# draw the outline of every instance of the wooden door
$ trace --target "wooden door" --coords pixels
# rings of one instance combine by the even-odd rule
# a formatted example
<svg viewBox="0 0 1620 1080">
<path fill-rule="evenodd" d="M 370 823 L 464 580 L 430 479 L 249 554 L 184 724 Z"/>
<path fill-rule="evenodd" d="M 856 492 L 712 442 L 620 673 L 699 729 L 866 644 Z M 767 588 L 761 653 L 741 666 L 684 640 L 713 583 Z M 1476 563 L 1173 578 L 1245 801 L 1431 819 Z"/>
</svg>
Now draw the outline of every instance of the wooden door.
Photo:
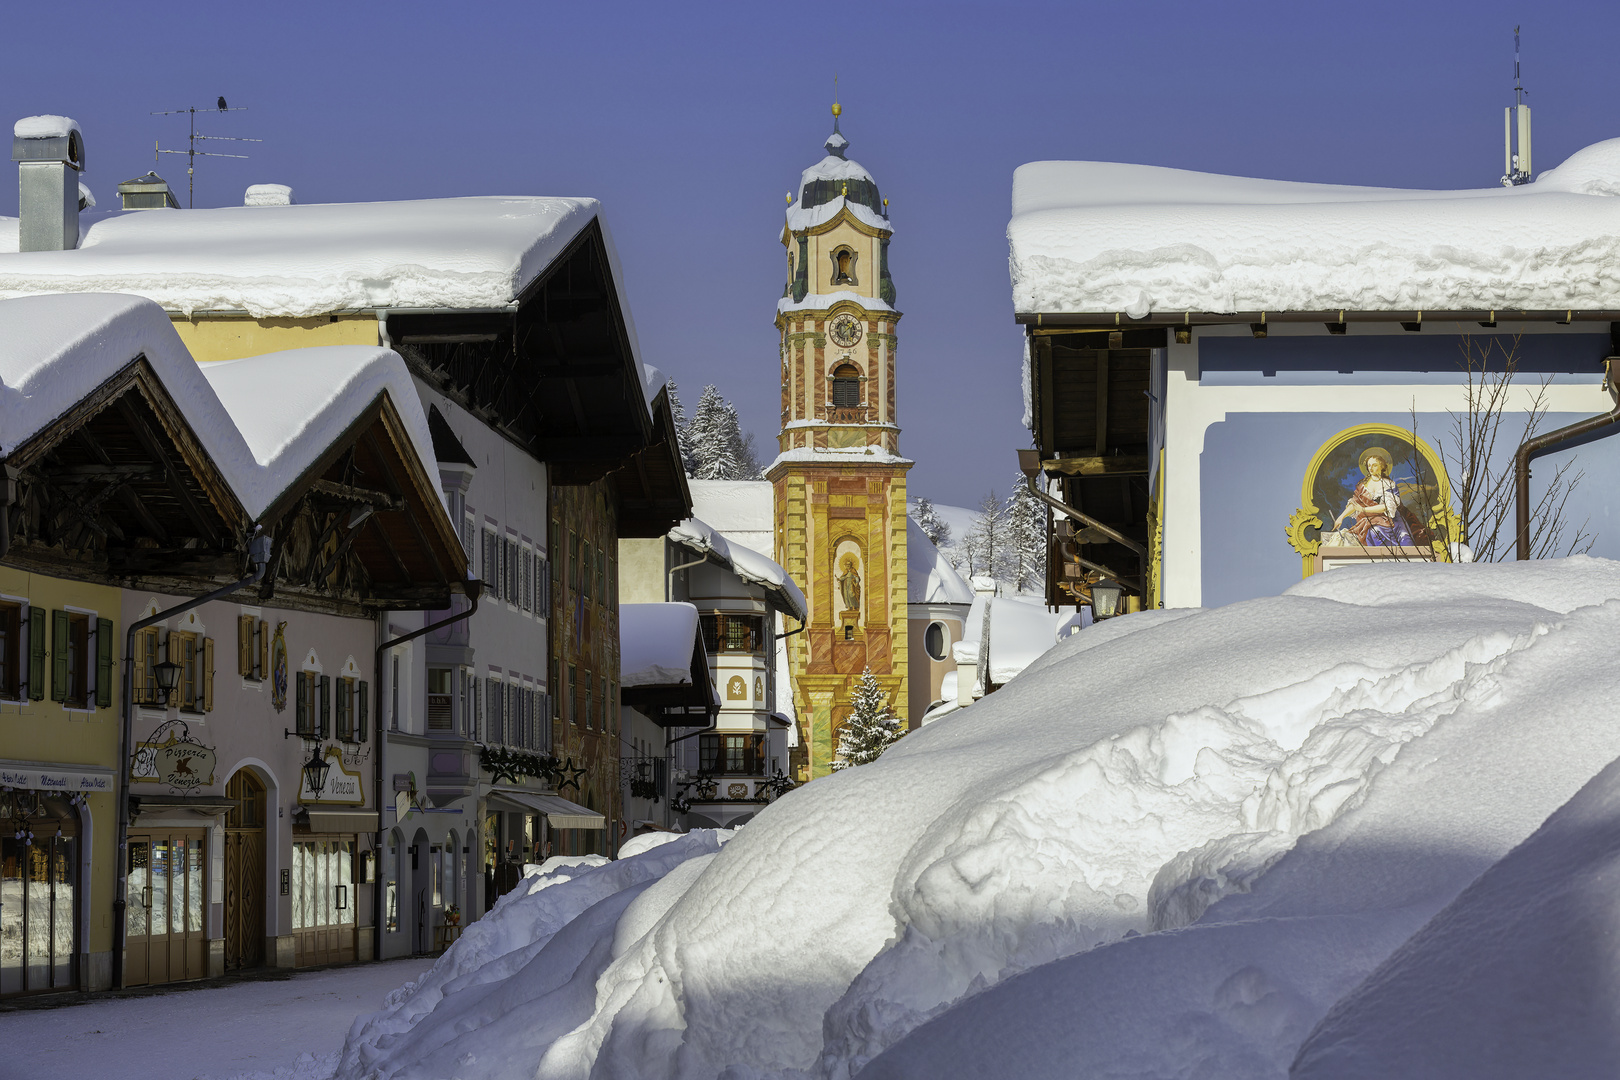
<svg viewBox="0 0 1620 1080">
<path fill-rule="evenodd" d="M 126 984 L 149 985 L 205 977 L 204 929 L 206 849 L 203 829 L 131 833 L 129 843 L 126 921 Z"/>
<path fill-rule="evenodd" d="M 225 794 L 237 804 L 227 812 L 225 836 L 225 967 L 230 970 L 261 966 L 264 962 L 265 933 L 266 855 L 265 826 L 265 788 L 251 772 L 243 769 L 231 777 Z"/>
<path fill-rule="evenodd" d="M 352 872 L 355 844 L 353 836 L 295 839 L 291 872 L 292 918 L 295 942 L 295 966 L 304 966 L 354 961 L 357 957 L 355 892 Z"/>
</svg>

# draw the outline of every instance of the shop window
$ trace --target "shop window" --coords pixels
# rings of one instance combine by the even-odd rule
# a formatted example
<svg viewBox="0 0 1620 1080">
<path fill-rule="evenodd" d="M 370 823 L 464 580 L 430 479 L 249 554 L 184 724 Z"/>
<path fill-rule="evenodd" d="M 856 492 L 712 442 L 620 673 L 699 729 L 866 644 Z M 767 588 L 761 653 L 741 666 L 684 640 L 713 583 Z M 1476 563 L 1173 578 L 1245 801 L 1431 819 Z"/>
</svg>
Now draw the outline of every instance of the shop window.
<svg viewBox="0 0 1620 1080">
<path fill-rule="evenodd" d="M 69 797 L 25 790 L 0 792 L 0 943 L 0 996 L 71 987 L 75 984 L 74 955 L 76 950 L 79 854 L 78 816 Z"/>
<path fill-rule="evenodd" d="M 841 364 L 833 370 L 831 382 L 831 404 L 836 407 L 858 407 L 861 403 L 860 372 L 853 364 Z"/>
<path fill-rule="evenodd" d="M 429 667 L 427 673 L 428 692 L 427 705 L 427 727 L 430 732 L 449 732 L 453 730 L 452 689 L 452 670 L 448 667 Z"/>
<path fill-rule="evenodd" d="M 946 659 L 948 638 L 945 625 L 941 622 L 936 621 L 929 623 L 924 635 L 924 646 L 928 656 L 935 661 L 942 661 Z"/>
</svg>

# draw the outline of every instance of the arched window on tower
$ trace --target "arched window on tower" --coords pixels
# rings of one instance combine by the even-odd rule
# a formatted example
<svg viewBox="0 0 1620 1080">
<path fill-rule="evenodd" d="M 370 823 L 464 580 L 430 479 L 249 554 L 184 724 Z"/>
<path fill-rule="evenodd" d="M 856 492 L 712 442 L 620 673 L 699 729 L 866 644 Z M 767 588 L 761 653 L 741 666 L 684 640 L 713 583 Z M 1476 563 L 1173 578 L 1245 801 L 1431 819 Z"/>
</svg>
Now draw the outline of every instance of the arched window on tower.
<svg viewBox="0 0 1620 1080">
<path fill-rule="evenodd" d="M 833 270 L 832 285 L 858 285 L 855 275 L 855 270 L 857 258 L 855 252 L 847 246 L 841 246 L 832 253 Z"/>
<path fill-rule="evenodd" d="M 841 364 L 832 372 L 831 404 L 836 408 L 857 407 L 861 404 L 860 372 L 853 364 Z"/>
</svg>

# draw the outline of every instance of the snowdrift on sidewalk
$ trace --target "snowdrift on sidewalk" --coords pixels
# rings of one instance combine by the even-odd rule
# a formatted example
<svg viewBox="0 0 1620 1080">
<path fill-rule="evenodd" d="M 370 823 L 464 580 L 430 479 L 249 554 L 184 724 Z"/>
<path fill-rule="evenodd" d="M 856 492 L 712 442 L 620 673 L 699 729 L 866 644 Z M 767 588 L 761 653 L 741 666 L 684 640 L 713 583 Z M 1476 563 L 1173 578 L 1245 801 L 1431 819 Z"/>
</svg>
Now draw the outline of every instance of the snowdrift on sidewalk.
<svg viewBox="0 0 1620 1080">
<path fill-rule="evenodd" d="M 652 886 L 647 873 L 600 889 L 585 884 L 620 865 L 590 871 L 533 897 L 548 907 L 534 943 L 439 989 L 442 1005 L 380 1017 L 339 1076 L 751 1078 L 1006 1075 L 1280 1076 L 1312 1027 L 1345 993 L 1620 752 L 1620 730 L 1601 722 L 1620 687 L 1606 662 L 1620 625 L 1620 563 L 1580 558 L 1536 565 L 1368 567 L 1319 576 L 1282 595 L 1210 611 L 1139 613 L 1069 637 L 996 694 L 908 735 L 877 762 L 819 780 L 767 807 L 716 854 L 689 857 Z"/>
<path fill-rule="evenodd" d="M 1506 1080 L 1524 1077 L 1611 1078 L 1620 1070 L 1620 942 L 1616 938 L 1617 896 L 1620 892 L 1620 762 L 1606 768 L 1532 836 L 1483 875 L 1329 1014 L 1305 1043 L 1292 1074 L 1301 1080 L 1400 1075 Z M 1592 717 L 1597 723 L 1612 724 L 1613 711 Z"/>
</svg>

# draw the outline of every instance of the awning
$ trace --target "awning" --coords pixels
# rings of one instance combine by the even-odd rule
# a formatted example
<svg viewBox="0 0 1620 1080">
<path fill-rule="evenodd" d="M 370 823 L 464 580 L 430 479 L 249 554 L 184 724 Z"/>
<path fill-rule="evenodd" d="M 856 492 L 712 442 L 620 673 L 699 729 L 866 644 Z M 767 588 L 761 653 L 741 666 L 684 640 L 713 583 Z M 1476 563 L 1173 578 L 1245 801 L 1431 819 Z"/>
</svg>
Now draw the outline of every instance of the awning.
<svg viewBox="0 0 1620 1080">
<path fill-rule="evenodd" d="M 182 813 L 189 813 L 202 818 L 216 817 L 236 808 L 238 804 L 236 799 L 216 797 L 188 797 L 130 796 L 132 822 L 140 817 Z"/>
<path fill-rule="evenodd" d="M 603 815 L 556 796 L 506 789 L 493 791 L 487 796 L 490 807 L 524 813 L 538 813 L 546 816 L 552 828 L 603 829 L 607 826 Z"/>
<path fill-rule="evenodd" d="M 379 831 L 379 816 L 377 812 L 346 810 L 327 810 L 312 808 L 300 808 L 294 818 L 306 818 L 310 831 L 318 833 L 355 833 Z"/>
</svg>

